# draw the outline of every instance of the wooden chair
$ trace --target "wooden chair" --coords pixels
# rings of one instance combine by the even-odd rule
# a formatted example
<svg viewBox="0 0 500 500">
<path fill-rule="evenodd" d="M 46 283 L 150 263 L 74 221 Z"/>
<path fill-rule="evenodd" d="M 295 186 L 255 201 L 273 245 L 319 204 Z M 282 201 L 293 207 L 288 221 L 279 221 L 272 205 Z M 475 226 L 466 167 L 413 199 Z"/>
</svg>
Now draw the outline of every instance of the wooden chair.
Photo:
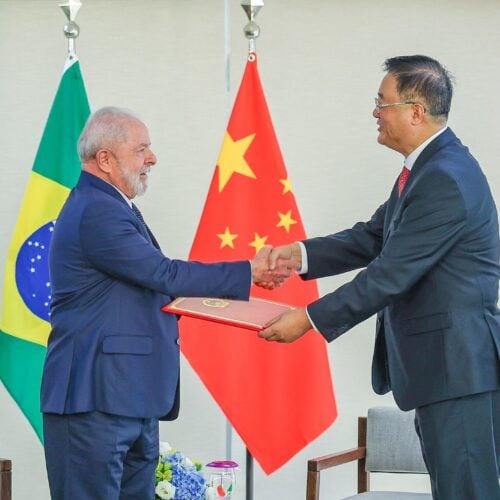
<svg viewBox="0 0 500 500">
<path fill-rule="evenodd" d="M 12 470 L 12 465 L 10 460 L 0 458 L 0 500 L 12 500 L 12 476 L 11 478 Z"/>
<path fill-rule="evenodd" d="M 308 460 L 306 500 L 319 500 L 320 486 L 320 471 L 349 462 L 357 461 L 357 487 L 358 495 L 350 496 L 349 500 L 389 499 L 400 500 L 431 500 L 432 496 L 427 494 L 379 491 L 370 492 L 370 473 L 374 472 L 427 473 L 422 456 L 420 445 L 414 426 L 414 412 L 404 412 L 396 408 L 383 407 L 369 408 L 367 417 L 358 417 L 358 446 L 348 450 Z"/>
</svg>

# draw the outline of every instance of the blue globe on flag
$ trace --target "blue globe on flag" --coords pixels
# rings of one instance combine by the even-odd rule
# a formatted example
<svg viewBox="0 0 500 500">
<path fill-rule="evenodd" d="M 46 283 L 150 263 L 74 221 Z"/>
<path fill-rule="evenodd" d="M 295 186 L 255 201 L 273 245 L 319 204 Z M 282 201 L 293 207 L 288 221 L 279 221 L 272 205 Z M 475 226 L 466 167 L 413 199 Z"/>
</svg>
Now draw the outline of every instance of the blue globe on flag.
<svg viewBox="0 0 500 500">
<path fill-rule="evenodd" d="M 16 283 L 19 293 L 28 309 L 34 314 L 43 320 L 50 321 L 50 306 L 52 298 L 48 264 L 48 253 L 53 232 L 56 221 L 51 221 L 38 229 L 27 238 L 20 248 L 16 261 L 15 272 Z"/>
</svg>

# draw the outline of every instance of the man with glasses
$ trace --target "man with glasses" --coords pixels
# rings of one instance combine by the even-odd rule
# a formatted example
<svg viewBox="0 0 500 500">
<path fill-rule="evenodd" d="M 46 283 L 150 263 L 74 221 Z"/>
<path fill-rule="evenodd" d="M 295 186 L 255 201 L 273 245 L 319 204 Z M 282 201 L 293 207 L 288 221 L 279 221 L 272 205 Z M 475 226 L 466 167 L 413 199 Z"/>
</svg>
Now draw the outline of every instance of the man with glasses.
<svg viewBox="0 0 500 500">
<path fill-rule="evenodd" d="M 377 313 L 377 331 L 372 371 L 372 385 L 379 395 L 392 391 L 398 406 L 403 410 L 415 409 L 415 423 L 431 480 L 433 498 L 443 500 L 500 499 L 498 476 L 500 459 L 500 314 L 497 308 L 499 276 L 499 234 L 496 207 L 486 179 L 477 162 L 447 125 L 453 89 L 449 73 L 438 61 L 422 55 L 389 58 L 383 66 L 387 73 L 381 83 L 373 112 L 378 128 L 378 142 L 402 154 L 405 167 L 395 183 L 388 200 L 380 206 L 370 220 L 338 233 L 276 248 L 270 254 L 271 268 L 282 258 L 292 258 L 295 268 L 304 279 L 313 279 L 364 268 L 353 280 L 302 309 L 279 316 L 260 336 L 270 341 L 292 342 L 312 327 L 330 342 L 373 314 Z"/>
</svg>

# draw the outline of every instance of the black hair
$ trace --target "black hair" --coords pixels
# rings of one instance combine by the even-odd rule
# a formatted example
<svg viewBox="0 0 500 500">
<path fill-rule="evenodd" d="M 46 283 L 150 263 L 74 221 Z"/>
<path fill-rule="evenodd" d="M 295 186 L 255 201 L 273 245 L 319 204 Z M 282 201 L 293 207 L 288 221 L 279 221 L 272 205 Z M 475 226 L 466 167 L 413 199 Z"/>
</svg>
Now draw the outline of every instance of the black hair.
<svg viewBox="0 0 500 500">
<path fill-rule="evenodd" d="M 384 70 L 395 77 L 397 82 L 397 91 L 402 100 L 422 102 L 427 112 L 433 117 L 447 119 L 450 109 L 453 92 L 452 75 L 438 61 L 427 56 L 419 55 L 400 56 L 387 59 L 383 66 Z"/>
</svg>

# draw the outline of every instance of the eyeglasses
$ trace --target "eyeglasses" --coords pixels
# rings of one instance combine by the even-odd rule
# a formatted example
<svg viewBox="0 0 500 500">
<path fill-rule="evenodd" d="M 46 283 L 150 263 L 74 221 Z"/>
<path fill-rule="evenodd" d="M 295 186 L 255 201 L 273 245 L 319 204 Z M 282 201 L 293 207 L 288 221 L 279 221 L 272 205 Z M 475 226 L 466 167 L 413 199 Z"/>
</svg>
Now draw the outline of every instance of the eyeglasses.
<svg viewBox="0 0 500 500">
<path fill-rule="evenodd" d="M 378 97 L 374 98 L 375 104 L 376 109 L 380 111 L 382 109 L 395 106 L 410 105 L 419 104 L 421 104 L 413 101 L 409 101 L 392 103 L 380 104 L 380 101 Z"/>
</svg>

